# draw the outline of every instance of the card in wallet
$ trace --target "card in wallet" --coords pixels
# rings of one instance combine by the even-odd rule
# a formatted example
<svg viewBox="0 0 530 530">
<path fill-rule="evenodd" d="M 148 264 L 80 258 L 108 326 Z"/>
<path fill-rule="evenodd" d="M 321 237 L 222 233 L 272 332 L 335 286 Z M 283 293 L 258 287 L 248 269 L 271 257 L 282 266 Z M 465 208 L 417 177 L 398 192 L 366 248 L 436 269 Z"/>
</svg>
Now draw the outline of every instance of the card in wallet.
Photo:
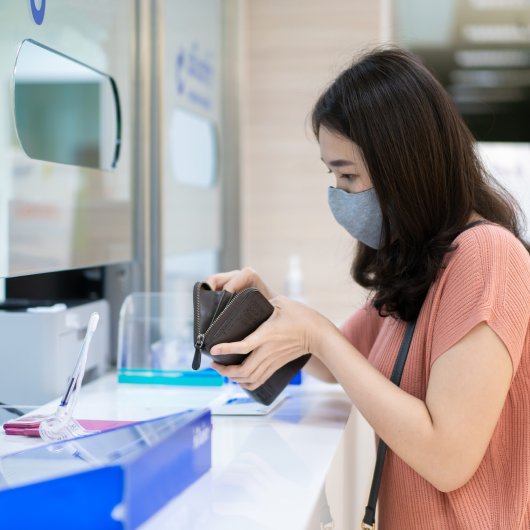
<svg viewBox="0 0 530 530">
<path fill-rule="evenodd" d="M 217 355 L 212 355 L 209 350 L 216 344 L 241 341 L 254 331 L 273 314 L 274 308 L 257 288 L 247 288 L 237 293 L 233 293 L 226 291 L 213 291 L 207 283 L 197 282 L 193 289 L 195 350 L 192 369 L 199 370 L 201 362 L 201 354 L 207 355 L 218 363 L 225 365 L 241 364 L 249 354 L 236 353 Z M 258 402 L 267 405 L 271 404 L 308 360 L 311 354 L 305 354 L 281 367 L 264 383 L 255 390 L 243 389 Z"/>
</svg>

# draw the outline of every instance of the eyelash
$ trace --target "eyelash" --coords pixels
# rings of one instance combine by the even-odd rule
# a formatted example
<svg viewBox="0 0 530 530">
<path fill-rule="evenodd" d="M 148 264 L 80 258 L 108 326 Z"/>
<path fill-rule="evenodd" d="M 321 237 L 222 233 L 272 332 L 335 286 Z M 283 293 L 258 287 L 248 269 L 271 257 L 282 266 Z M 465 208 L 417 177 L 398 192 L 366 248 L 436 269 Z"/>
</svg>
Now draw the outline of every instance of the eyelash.
<svg viewBox="0 0 530 530">
<path fill-rule="evenodd" d="M 351 180 L 351 179 L 356 177 L 359 175 L 349 174 L 342 174 L 341 173 L 340 178 L 346 178 L 347 180 Z M 330 168 L 328 171 L 328 174 L 331 174 L 332 172 L 332 170 Z"/>
</svg>

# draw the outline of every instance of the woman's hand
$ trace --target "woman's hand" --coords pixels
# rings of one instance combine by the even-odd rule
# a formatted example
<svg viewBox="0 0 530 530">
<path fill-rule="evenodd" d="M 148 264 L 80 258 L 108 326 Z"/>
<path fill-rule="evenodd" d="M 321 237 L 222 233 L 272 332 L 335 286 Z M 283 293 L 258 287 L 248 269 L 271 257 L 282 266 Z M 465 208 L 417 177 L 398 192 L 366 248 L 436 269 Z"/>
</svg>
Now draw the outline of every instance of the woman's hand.
<svg viewBox="0 0 530 530">
<path fill-rule="evenodd" d="M 254 390 L 262 384 L 280 368 L 289 362 L 307 353 L 317 353 L 323 334 L 334 333 L 341 333 L 332 323 L 319 313 L 300 303 L 291 300 L 283 296 L 277 296 L 269 301 L 275 306 L 273 315 L 255 331 L 243 340 L 239 342 L 219 344 L 211 348 L 211 353 L 215 355 L 233 353 L 251 353 L 241 365 L 226 366 L 213 362 L 211 367 L 220 373 L 249 390 Z"/>
<path fill-rule="evenodd" d="M 276 296 L 274 292 L 266 285 L 258 274 L 251 267 L 246 267 L 241 270 L 235 270 L 210 276 L 206 280 L 213 290 L 219 290 L 223 289 L 232 292 L 238 292 L 249 287 L 255 287 L 269 300 Z"/>
</svg>

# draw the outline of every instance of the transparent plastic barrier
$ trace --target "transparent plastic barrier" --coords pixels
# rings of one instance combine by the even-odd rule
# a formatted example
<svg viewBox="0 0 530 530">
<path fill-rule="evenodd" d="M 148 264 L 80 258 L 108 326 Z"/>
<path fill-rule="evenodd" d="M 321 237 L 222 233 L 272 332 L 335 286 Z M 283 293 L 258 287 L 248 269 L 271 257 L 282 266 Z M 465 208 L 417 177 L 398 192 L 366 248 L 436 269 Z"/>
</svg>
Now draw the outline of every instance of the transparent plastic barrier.
<svg viewBox="0 0 530 530">
<path fill-rule="evenodd" d="M 123 383 L 204 386 L 222 386 L 226 380 L 213 370 L 207 367 L 198 371 L 191 371 L 191 365 L 194 351 L 192 289 L 191 284 L 189 290 L 184 288 L 177 291 L 165 293 L 156 292 L 152 293 L 143 292 L 133 293 L 125 299 L 120 312 L 118 347 L 118 382 Z"/>
</svg>

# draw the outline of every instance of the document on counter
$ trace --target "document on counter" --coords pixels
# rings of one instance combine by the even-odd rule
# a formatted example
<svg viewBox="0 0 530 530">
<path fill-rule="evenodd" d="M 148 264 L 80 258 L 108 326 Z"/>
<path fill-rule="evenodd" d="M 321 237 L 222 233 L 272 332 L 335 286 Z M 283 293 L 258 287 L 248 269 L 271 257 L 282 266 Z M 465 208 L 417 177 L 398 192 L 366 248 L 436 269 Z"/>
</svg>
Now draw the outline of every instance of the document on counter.
<svg viewBox="0 0 530 530">
<path fill-rule="evenodd" d="M 224 394 L 215 399 L 210 405 L 212 415 L 266 415 L 281 405 L 288 397 L 288 393 L 284 391 L 269 405 L 265 405 L 257 402 L 253 398 L 242 392 L 238 391 L 230 394 Z"/>
</svg>

